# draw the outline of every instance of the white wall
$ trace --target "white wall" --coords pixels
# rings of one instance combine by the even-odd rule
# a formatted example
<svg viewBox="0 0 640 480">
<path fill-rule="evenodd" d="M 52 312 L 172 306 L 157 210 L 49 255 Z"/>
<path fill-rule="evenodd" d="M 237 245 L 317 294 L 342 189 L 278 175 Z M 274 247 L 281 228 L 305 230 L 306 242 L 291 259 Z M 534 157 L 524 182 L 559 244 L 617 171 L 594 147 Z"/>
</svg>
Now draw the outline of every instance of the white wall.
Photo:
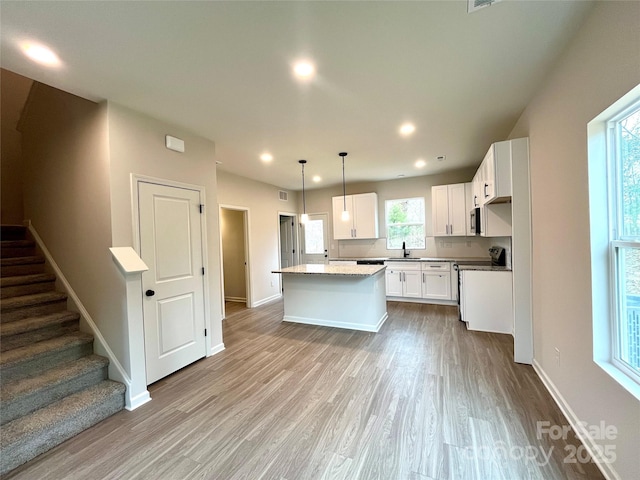
<svg viewBox="0 0 640 480">
<path fill-rule="evenodd" d="M 244 222 L 244 211 L 221 208 L 220 227 L 222 241 L 224 288 L 224 294 L 225 300 L 237 301 L 242 300 L 246 301 L 245 251 Z"/>
<path fill-rule="evenodd" d="M 487 250 L 492 243 L 491 239 L 479 237 L 451 237 L 445 238 L 432 236 L 431 187 L 438 185 L 470 182 L 477 168 L 473 167 L 441 174 L 374 182 L 346 184 L 346 195 L 361 193 L 376 192 L 378 197 L 379 240 L 330 240 L 329 258 L 370 257 L 402 257 L 402 250 L 387 250 L 386 245 L 385 200 L 423 196 L 425 200 L 425 213 L 426 249 L 411 251 L 412 256 L 423 257 L 467 257 L 488 256 Z M 328 213 L 330 229 L 332 225 L 332 197 L 342 195 L 342 185 L 328 188 L 311 190 L 306 192 L 307 213 Z M 478 165 L 482 159 L 484 152 L 479 152 Z M 332 228 L 329 239 L 333 238 Z"/>
<path fill-rule="evenodd" d="M 270 272 L 279 268 L 279 212 L 298 212 L 298 195 L 294 192 L 290 192 L 288 201 L 279 201 L 278 194 L 279 188 L 274 186 L 238 176 L 219 170 L 217 178 L 217 200 L 219 205 L 228 205 L 247 208 L 249 212 L 248 217 L 249 243 L 248 255 L 250 271 L 250 284 L 251 306 L 255 306 L 280 296 L 280 275 Z"/>
<path fill-rule="evenodd" d="M 200 186 L 205 188 L 205 204 L 207 247 L 207 265 L 211 320 L 211 347 L 222 345 L 222 309 L 220 272 L 219 219 L 216 196 L 215 146 L 213 142 L 190 133 L 180 128 L 136 112 L 111 102 L 107 103 L 109 140 L 112 241 L 114 246 L 134 246 L 134 232 L 131 184 L 131 173 Z M 168 150 L 165 146 L 166 133 L 185 140 L 185 153 Z"/>
<path fill-rule="evenodd" d="M 593 363 L 592 311 L 590 298 L 591 286 L 587 162 L 587 123 L 640 82 L 640 2 L 599 2 L 523 114 L 511 134 L 511 138 L 530 136 L 533 243 L 533 286 L 534 352 L 535 360 L 579 419 L 595 426 L 602 421 L 619 429 L 616 441 L 599 441 L 603 444 L 614 444 L 617 460 L 613 467 L 621 479 L 637 479 L 640 471 L 640 403 Z M 554 348 L 560 349 L 560 364 L 556 364 Z"/>
</svg>

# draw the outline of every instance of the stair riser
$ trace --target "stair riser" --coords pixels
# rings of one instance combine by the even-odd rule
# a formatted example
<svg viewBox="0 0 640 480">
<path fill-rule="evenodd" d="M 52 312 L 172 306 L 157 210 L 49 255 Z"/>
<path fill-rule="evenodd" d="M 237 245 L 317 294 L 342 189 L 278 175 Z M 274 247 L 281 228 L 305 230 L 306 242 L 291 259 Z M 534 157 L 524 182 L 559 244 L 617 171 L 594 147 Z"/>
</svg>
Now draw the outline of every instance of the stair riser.
<svg viewBox="0 0 640 480">
<path fill-rule="evenodd" d="M 2 258 L 15 257 L 22 257 L 35 255 L 35 248 L 32 246 L 17 246 L 13 247 L 0 247 L 0 255 Z"/>
<path fill-rule="evenodd" d="M 42 293 L 54 290 L 55 286 L 55 281 L 48 282 L 34 283 L 30 284 L 2 287 L 0 290 L 0 298 L 7 298 L 17 296 L 33 294 L 38 293 Z"/>
<path fill-rule="evenodd" d="M 92 342 L 71 346 L 63 350 L 52 352 L 30 358 L 3 368 L 1 380 L 2 384 L 28 377 L 37 374 L 66 362 L 78 359 L 82 357 L 93 353 L 93 347 Z"/>
<path fill-rule="evenodd" d="M 33 274 L 41 273 L 45 273 L 44 263 L 34 263 L 36 264 L 9 265 L 0 267 L 0 274 L 4 277 Z"/>
<path fill-rule="evenodd" d="M 76 318 L 63 323 L 22 333 L 11 335 L 2 335 L 0 338 L 0 351 L 3 352 L 13 349 L 29 345 L 33 343 L 53 338 L 78 331 L 79 327 L 79 322 Z"/>
<path fill-rule="evenodd" d="M 124 395 L 120 393 L 114 393 L 98 405 L 79 411 L 71 418 L 61 418 L 57 420 L 56 424 L 44 431 L 38 431 L 21 439 L 16 443 L 7 445 L 3 448 L 0 460 L 0 475 L 3 475 L 11 470 L 45 452 L 57 445 L 105 419 L 121 410 L 124 405 Z"/>
<path fill-rule="evenodd" d="M 62 300 L 44 304 L 40 304 L 28 307 L 24 307 L 13 310 L 2 312 L 2 323 L 7 323 L 37 315 L 41 315 L 58 312 L 65 310 L 67 306 L 66 300 Z"/>
<path fill-rule="evenodd" d="M 71 378 L 67 381 L 48 388 L 32 392 L 28 395 L 23 395 L 11 401 L 3 401 L 2 409 L 1 424 L 3 425 L 15 419 L 28 414 L 66 397 L 98 383 L 108 378 L 108 369 L 106 365 L 105 366 L 86 372 L 81 375 Z"/>
<path fill-rule="evenodd" d="M 26 237 L 26 228 L 21 226 L 3 226 L 0 230 L 0 240 L 24 240 Z"/>
</svg>

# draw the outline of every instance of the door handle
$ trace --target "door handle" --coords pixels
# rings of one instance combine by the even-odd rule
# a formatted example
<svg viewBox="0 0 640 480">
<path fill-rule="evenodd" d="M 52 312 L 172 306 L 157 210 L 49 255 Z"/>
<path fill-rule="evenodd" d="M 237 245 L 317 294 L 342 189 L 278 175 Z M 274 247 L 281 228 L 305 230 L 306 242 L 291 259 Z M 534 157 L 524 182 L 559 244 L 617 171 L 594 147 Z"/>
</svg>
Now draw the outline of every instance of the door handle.
<svg viewBox="0 0 640 480">
<path fill-rule="evenodd" d="M 148 297 L 151 297 L 155 295 L 155 291 L 150 289 L 149 289 L 145 291 L 145 295 Z"/>
</svg>

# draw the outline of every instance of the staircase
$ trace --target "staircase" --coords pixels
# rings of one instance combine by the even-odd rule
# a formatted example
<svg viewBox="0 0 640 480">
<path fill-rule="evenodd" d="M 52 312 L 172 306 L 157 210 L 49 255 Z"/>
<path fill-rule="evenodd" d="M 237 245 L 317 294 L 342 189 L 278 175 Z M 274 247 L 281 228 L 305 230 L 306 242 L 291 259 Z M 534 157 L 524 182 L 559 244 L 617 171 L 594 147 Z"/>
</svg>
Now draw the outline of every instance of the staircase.
<svg viewBox="0 0 640 480">
<path fill-rule="evenodd" d="M 4 474 L 124 408 L 125 385 L 107 379 L 108 359 L 93 354 L 93 336 L 79 331 L 79 314 L 66 310 L 67 295 L 55 290 L 56 276 L 46 272 L 44 258 L 36 254 L 34 242 L 28 239 L 25 226 L 2 226 L 0 232 L 1 263 L 0 288 L 0 476 Z"/>
</svg>

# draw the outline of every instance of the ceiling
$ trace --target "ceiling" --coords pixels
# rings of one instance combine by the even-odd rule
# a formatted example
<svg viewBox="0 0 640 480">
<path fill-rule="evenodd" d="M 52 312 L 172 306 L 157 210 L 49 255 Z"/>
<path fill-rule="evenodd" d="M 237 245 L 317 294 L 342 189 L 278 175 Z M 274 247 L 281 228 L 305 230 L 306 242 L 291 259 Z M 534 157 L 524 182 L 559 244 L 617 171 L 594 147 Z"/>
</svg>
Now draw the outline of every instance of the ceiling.
<svg viewBox="0 0 640 480">
<path fill-rule="evenodd" d="M 468 15 L 466 1 L 376 2 L 272 1 L 74 2 L 0 1 L 1 64 L 4 68 L 97 102 L 107 99 L 180 126 L 214 141 L 220 169 L 289 189 L 301 189 L 299 158 L 307 159 L 306 176 L 321 175 L 321 183 L 307 182 L 307 188 L 324 187 L 341 182 L 340 151 L 346 151 L 347 181 L 372 181 L 430 174 L 479 164 L 490 143 L 505 139 L 554 62 L 593 6 L 589 1 L 524 1 L 506 0 Z M 18 48 L 23 41 L 38 41 L 52 48 L 63 62 L 59 68 L 45 68 L 27 59 Z M 318 75 L 310 82 L 299 83 L 291 73 L 291 65 L 302 57 L 314 61 Z M 416 132 L 406 139 L 397 130 L 407 120 L 415 124 Z M 267 165 L 258 156 L 267 150 L 275 158 Z M 418 170 L 413 163 L 420 158 L 426 160 L 426 167 Z"/>
</svg>

